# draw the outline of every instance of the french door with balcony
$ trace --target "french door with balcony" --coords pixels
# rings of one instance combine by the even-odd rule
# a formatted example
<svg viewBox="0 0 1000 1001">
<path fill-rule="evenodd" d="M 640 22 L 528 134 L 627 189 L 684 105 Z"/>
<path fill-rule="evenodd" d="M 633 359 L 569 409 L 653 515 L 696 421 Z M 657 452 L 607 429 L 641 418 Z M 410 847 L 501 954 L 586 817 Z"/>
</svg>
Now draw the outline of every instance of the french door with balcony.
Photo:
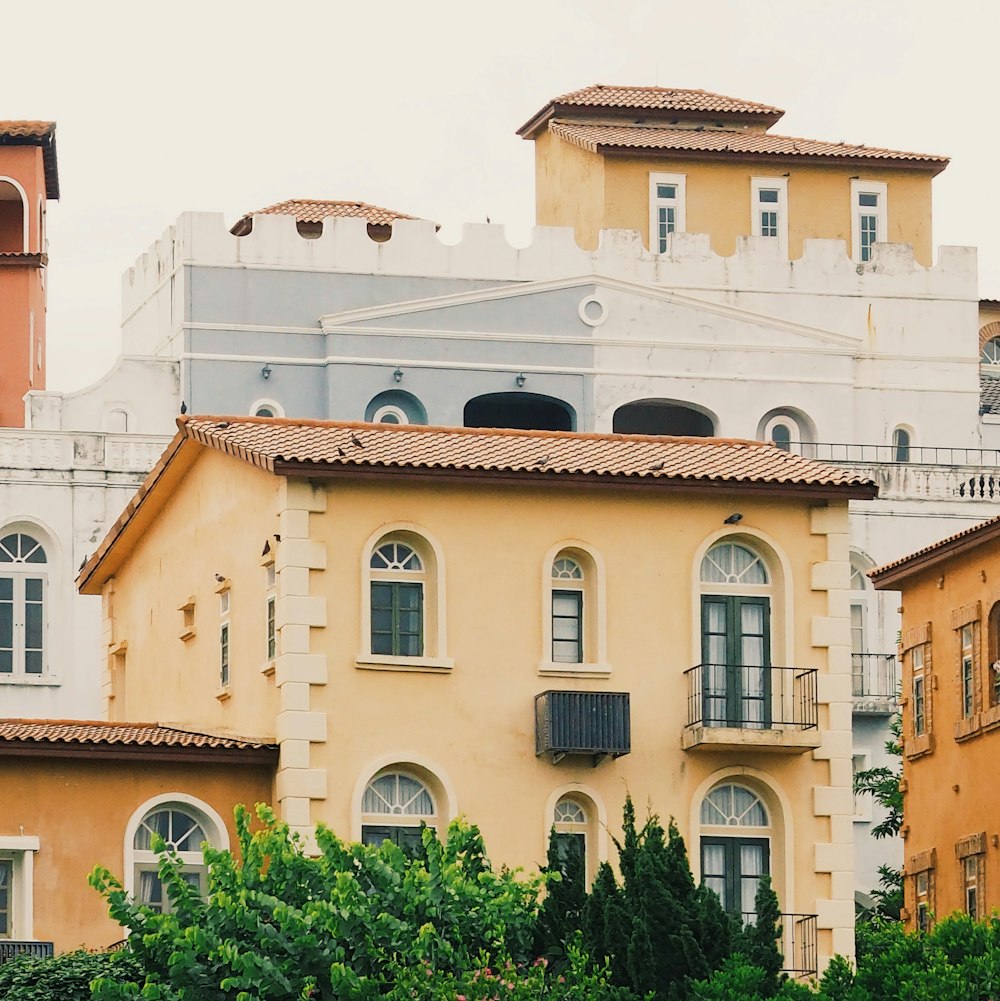
<svg viewBox="0 0 1000 1001">
<path fill-rule="evenodd" d="M 768 597 L 732 595 L 703 595 L 701 600 L 702 624 L 702 651 L 701 680 L 703 725 L 716 727 L 769 728 L 772 721 L 770 655 L 770 603 Z"/>
<path fill-rule="evenodd" d="M 762 876 L 769 875 L 770 854 L 768 838 L 715 837 L 702 835 L 701 840 L 701 870 L 703 883 L 718 896 L 724 910 L 734 915 L 742 915 L 744 921 L 752 920 L 756 913 L 755 898 Z"/>
</svg>

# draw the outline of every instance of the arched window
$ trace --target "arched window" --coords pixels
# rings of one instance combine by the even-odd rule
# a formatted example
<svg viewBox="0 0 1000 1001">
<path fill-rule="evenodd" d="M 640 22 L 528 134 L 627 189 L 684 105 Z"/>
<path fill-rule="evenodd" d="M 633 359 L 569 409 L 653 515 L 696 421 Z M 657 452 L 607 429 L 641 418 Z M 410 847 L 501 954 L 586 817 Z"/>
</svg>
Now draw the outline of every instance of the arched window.
<svg viewBox="0 0 1000 1001">
<path fill-rule="evenodd" d="M 543 672 L 607 672 L 602 582 L 599 557 L 581 545 L 563 545 L 550 550 L 543 565 L 544 602 L 542 639 L 543 647 L 540 668 Z"/>
<path fill-rule="evenodd" d="M 1000 337 L 991 337 L 983 346 L 981 353 L 981 365 L 1000 366 Z"/>
<path fill-rule="evenodd" d="M 583 569 L 578 561 L 566 554 L 561 554 L 552 564 L 551 614 L 552 618 L 552 662 L 579 664 L 584 662 L 584 609 L 585 577 Z"/>
<path fill-rule="evenodd" d="M 371 653 L 379 655 L 406 657 L 419 657 L 423 655 L 425 643 L 425 569 L 419 553 L 408 543 L 400 540 L 388 540 L 379 544 L 372 553 L 370 562 L 371 576 L 370 590 L 371 600 Z"/>
<path fill-rule="evenodd" d="M 38 677 L 46 672 L 46 618 L 47 560 L 44 548 L 32 535 L 16 532 L 0 538 L 0 676 Z"/>
<path fill-rule="evenodd" d="M 988 647 L 987 651 L 989 667 L 988 676 L 988 681 L 990 692 L 990 707 L 1000 706 L 1000 602 L 996 602 L 991 608 L 988 615 L 987 624 L 988 633 L 987 637 Z"/>
<path fill-rule="evenodd" d="M 585 865 L 587 854 L 588 817 L 586 809 L 577 799 L 566 796 L 561 798 L 554 807 L 553 826 L 555 834 L 555 842 L 561 864 L 565 864 L 574 852 Z"/>
<path fill-rule="evenodd" d="M 815 441 L 815 428 L 813 422 L 807 414 L 795 407 L 780 407 L 767 412 L 760 420 L 757 432 L 757 439 L 765 441 L 770 441 L 784 450 L 794 449 L 808 455 L 809 450 L 801 447 Z"/>
<path fill-rule="evenodd" d="M 250 409 L 251 416 L 266 418 L 280 418 L 285 416 L 284 410 L 275 400 L 263 399 L 255 402 Z"/>
<path fill-rule="evenodd" d="M 372 398 L 366 407 L 364 417 L 365 421 L 376 423 L 405 424 L 427 424 L 426 410 L 420 400 L 411 393 L 398 389 L 384 391 Z"/>
<path fill-rule="evenodd" d="M 162 838 L 167 849 L 175 851 L 183 864 L 183 878 L 203 896 L 207 891 L 207 871 L 201 846 L 206 842 L 215 847 L 226 847 L 227 839 L 222 832 L 221 825 L 213 810 L 201 809 L 192 803 L 164 798 L 133 819 L 131 840 L 127 847 L 131 860 L 131 891 L 135 900 L 159 913 L 170 912 L 172 905 L 158 873 L 158 854 L 153 850 L 154 835 Z"/>
<path fill-rule="evenodd" d="M 770 429 L 770 440 L 779 448 L 786 451 L 790 450 L 791 442 L 793 438 L 793 431 L 790 425 L 786 421 L 778 420 L 773 423 Z"/>
<path fill-rule="evenodd" d="M 771 860 L 770 843 L 770 819 L 765 805 L 756 793 L 744 786 L 724 783 L 711 790 L 702 802 L 700 810 L 701 834 L 701 871 L 703 883 L 718 896 L 725 910 L 748 921 L 755 917 L 755 899 L 761 877 L 770 873 Z"/>
<path fill-rule="evenodd" d="M 717 433 L 718 421 L 707 410 L 679 401 L 655 399 L 646 399 L 624 404 L 614 412 L 612 423 L 613 433 L 682 436 L 710 437 Z"/>
<path fill-rule="evenodd" d="M 720 541 L 708 550 L 701 563 L 701 629 L 700 702 L 703 726 L 765 728 L 771 726 L 771 612 L 772 590 L 770 574 L 762 556 L 742 542 Z"/>
<path fill-rule="evenodd" d="M 401 407 L 391 404 L 387 404 L 376 409 L 371 418 L 373 423 L 402 424 L 410 424 L 408 414 Z"/>
<path fill-rule="evenodd" d="M 409 851 L 420 846 L 422 825 L 435 828 L 438 823 L 435 799 L 428 785 L 413 775 L 397 771 L 387 771 L 376 776 L 365 789 L 362 800 L 362 843 L 379 845 L 384 841 L 390 841 Z"/>
<path fill-rule="evenodd" d="M 892 436 L 892 461 L 899 462 L 910 462 L 911 436 L 910 430 L 901 426 L 894 429 Z"/>
</svg>

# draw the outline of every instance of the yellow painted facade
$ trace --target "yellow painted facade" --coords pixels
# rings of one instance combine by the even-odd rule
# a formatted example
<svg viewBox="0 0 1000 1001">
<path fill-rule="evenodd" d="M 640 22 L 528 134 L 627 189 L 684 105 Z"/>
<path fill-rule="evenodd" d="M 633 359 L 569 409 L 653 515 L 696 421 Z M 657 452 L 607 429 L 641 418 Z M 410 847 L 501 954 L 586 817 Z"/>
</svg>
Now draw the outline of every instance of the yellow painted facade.
<svg viewBox="0 0 1000 1001">
<path fill-rule="evenodd" d="M 788 256 L 793 260 L 802 256 L 805 239 L 842 239 L 851 254 L 851 178 L 887 184 L 887 242 L 912 244 L 916 261 L 925 266 L 933 265 L 931 221 L 931 173 L 910 169 L 888 169 L 877 163 L 866 169 L 853 165 L 815 165 L 788 158 L 755 159 L 736 153 L 723 160 L 699 160 L 693 157 L 625 155 L 606 156 L 585 150 L 545 131 L 536 138 L 536 220 L 539 225 L 575 227 L 578 245 L 586 249 L 597 248 L 600 229 L 638 230 L 647 249 L 650 245 L 650 174 L 660 173 L 679 174 L 686 178 L 686 232 L 709 234 L 714 252 L 725 257 L 734 254 L 738 237 L 751 235 L 751 178 L 787 178 Z"/>
<path fill-rule="evenodd" d="M 698 874 L 701 835 L 733 833 L 701 823 L 702 802 L 713 789 L 734 784 L 760 799 L 768 818 L 762 830 L 783 912 L 817 915 L 820 966 L 835 952 L 853 952 L 853 858 L 847 501 L 834 495 L 821 499 L 733 487 L 687 491 L 496 483 L 487 474 L 426 483 L 392 471 L 360 479 L 286 479 L 187 441 L 172 472 L 153 490 L 85 589 L 104 592 L 108 649 L 126 649 L 125 682 L 113 693 L 112 711 L 117 718 L 152 718 L 276 740 L 281 748 L 274 797 L 284 819 L 304 833 L 321 820 L 345 837 L 359 838 L 365 825 L 396 824 L 400 819 L 364 813 L 365 789 L 378 775 L 404 774 L 424 784 L 434 802 L 423 818 L 441 827 L 459 813 L 481 826 L 493 860 L 532 868 L 542 863 L 556 804 L 566 795 L 585 810 L 589 869 L 609 854 L 609 834 L 618 835 L 625 791 L 664 817 L 676 817 Z M 700 568 L 706 551 L 720 540 L 738 543 L 762 558 L 770 582 L 756 591 L 770 602 L 770 663 L 818 672 L 818 726 L 811 730 L 689 727 L 688 670 L 702 661 Z M 535 696 L 548 691 L 629 693 L 632 753 L 595 763 L 590 756 L 536 757 Z M 372 551 L 387 540 L 408 545 L 420 555 L 424 599 L 422 656 L 372 655 L 370 602 Z M 552 662 L 552 561 L 567 553 L 583 568 L 584 651 L 582 664 Z M 273 665 L 267 658 L 268 567 L 260 556 L 267 545 L 274 554 L 276 651 Z M 220 627 L 230 621 L 229 682 L 221 685 Z M 194 637 L 182 640 L 184 604 L 193 607 Z M 792 694 L 775 692 L 776 713 L 788 712 Z M 223 613 L 217 575 L 228 588 L 229 610 Z M 744 516 L 737 526 L 723 524 L 737 509 Z"/>
</svg>

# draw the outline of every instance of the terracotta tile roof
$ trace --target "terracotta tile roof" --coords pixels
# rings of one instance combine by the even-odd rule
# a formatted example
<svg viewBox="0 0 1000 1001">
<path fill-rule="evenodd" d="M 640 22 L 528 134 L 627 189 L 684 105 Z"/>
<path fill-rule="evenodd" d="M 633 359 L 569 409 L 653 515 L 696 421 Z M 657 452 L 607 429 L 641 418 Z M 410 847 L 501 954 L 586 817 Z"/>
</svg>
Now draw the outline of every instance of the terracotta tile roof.
<svg viewBox="0 0 1000 1001">
<path fill-rule="evenodd" d="M 235 416 L 178 416 L 178 433 L 81 572 L 76 583 L 82 593 L 94 593 L 96 571 L 174 462 L 183 470 L 184 445 L 194 441 L 279 475 L 348 476 L 404 474 L 430 476 L 444 474 L 486 477 L 499 484 L 511 481 L 571 486 L 599 482 L 669 489 L 710 489 L 736 485 L 745 490 L 767 490 L 776 496 L 787 495 L 871 499 L 877 496 L 877 485 L 856 473 L 781 450 L 770 443 L 751 440 L 400 425 Z"/>
<path fill-rule="evenodd" d="M 596 84 L 554 98 L 517 130 L 518 134 L 530 139 L 549 118 L 564 114 L 593 112 L 602 110 L 610 112 L 635 111 L 657 114 L 685 113 L 708 117 L 714 116 L 735 117 L 772 123 L 783 117 L 784 109 L 698 89 L 610 85 Z"/>
<path fill-rule="evenodd" d="M 0 744 L 12 742 L 30 742 L 44 744 L 112 745 L 204 748 L 233 750 L 268 749 L 276 745 L 256 740 L 197 733 L 153 723 L 144 723 L 71 720 L 0 719 Z"/>
<path fill-rule="evenodd" d="M 960 531 L 926 547 L 869 571 L 868 575 L 878 587 L 890 588 L 915 572 L 925 568 L 939 560 L 974 547 L 980 543 L 1000 534 L 1000 515 Z"/>
<path fill-rule="evenodd" d="M 851 472 L 786 452 L 766 442 L 727 439 L 652 436 L 331 422 L 268 418 L 185 417 L 178 420 L 183 435 L 277 472 L 287 464 L 311 464 L 319 466 L 442 469 L 524 473 L 536 476 L 567 474 L 601 477 L 624 477 L 651 480 L 699 480 L 738 483 L 778 483 L 840 487 L 866 485 L 870 482 Z"/>
<path fill-rule="evenodd" d="M 675 129 L 626 124 L 618 125 L 584 124 L 574 122 L 552 121 L 549 130 L 561 139 L 595 153 L 642 150 L 676 152 L 692 152 L 816 158 L 823 159 L 885 160 L 921 166 L 928 165 L 942 171 L 949 161 L 947 157 L 858 145 L 775 135 L 769 133 L 720 130 Z"/>
<path fill-rule="evenodd" d="M 33 145 L 42 147 L 47 198 L 57 200 L 59 196 L 59 188 L 55 130 L 57 123 L 48 121 L 9 121 L 0 121 L 0 146 L 9 145 Z"/>
<path fill-rule="evenodd" d="M 289 199 L 246 214 L 238 220 L 231 230 L 234 235 L 246 235 L 250 230 L 253 217 L 257 215 L 293 215 L 297 222 L 311 223 L 320 222 L 329 217 L 341 218 L 358 217 L 366 219 L 370 225 L 381 226 L 390 226 L 397 219 L 413 220 L 418 217 L 368 203 L 357 201 L 303 199 Z"/>
</svg>

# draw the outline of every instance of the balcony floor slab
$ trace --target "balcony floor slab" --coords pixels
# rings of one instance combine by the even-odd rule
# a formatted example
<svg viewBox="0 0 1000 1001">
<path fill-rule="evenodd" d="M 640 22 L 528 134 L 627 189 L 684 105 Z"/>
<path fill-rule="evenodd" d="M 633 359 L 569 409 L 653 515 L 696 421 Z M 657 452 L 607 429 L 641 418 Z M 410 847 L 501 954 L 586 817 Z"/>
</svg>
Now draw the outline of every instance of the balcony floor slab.
<svg viewBox="0 0 1000 1001">
<path fill-rule="evenodd" d="M 821 735 L 818 728 L 800 729 L 754 729 L 734 727 L 714 727 L 695 725 L 682 730 L 682 749 L 694 751 L 741 751 L 754 750 L 769 753 L 801 754 L 819 747 L 821 742 Z"/>
</svg>

